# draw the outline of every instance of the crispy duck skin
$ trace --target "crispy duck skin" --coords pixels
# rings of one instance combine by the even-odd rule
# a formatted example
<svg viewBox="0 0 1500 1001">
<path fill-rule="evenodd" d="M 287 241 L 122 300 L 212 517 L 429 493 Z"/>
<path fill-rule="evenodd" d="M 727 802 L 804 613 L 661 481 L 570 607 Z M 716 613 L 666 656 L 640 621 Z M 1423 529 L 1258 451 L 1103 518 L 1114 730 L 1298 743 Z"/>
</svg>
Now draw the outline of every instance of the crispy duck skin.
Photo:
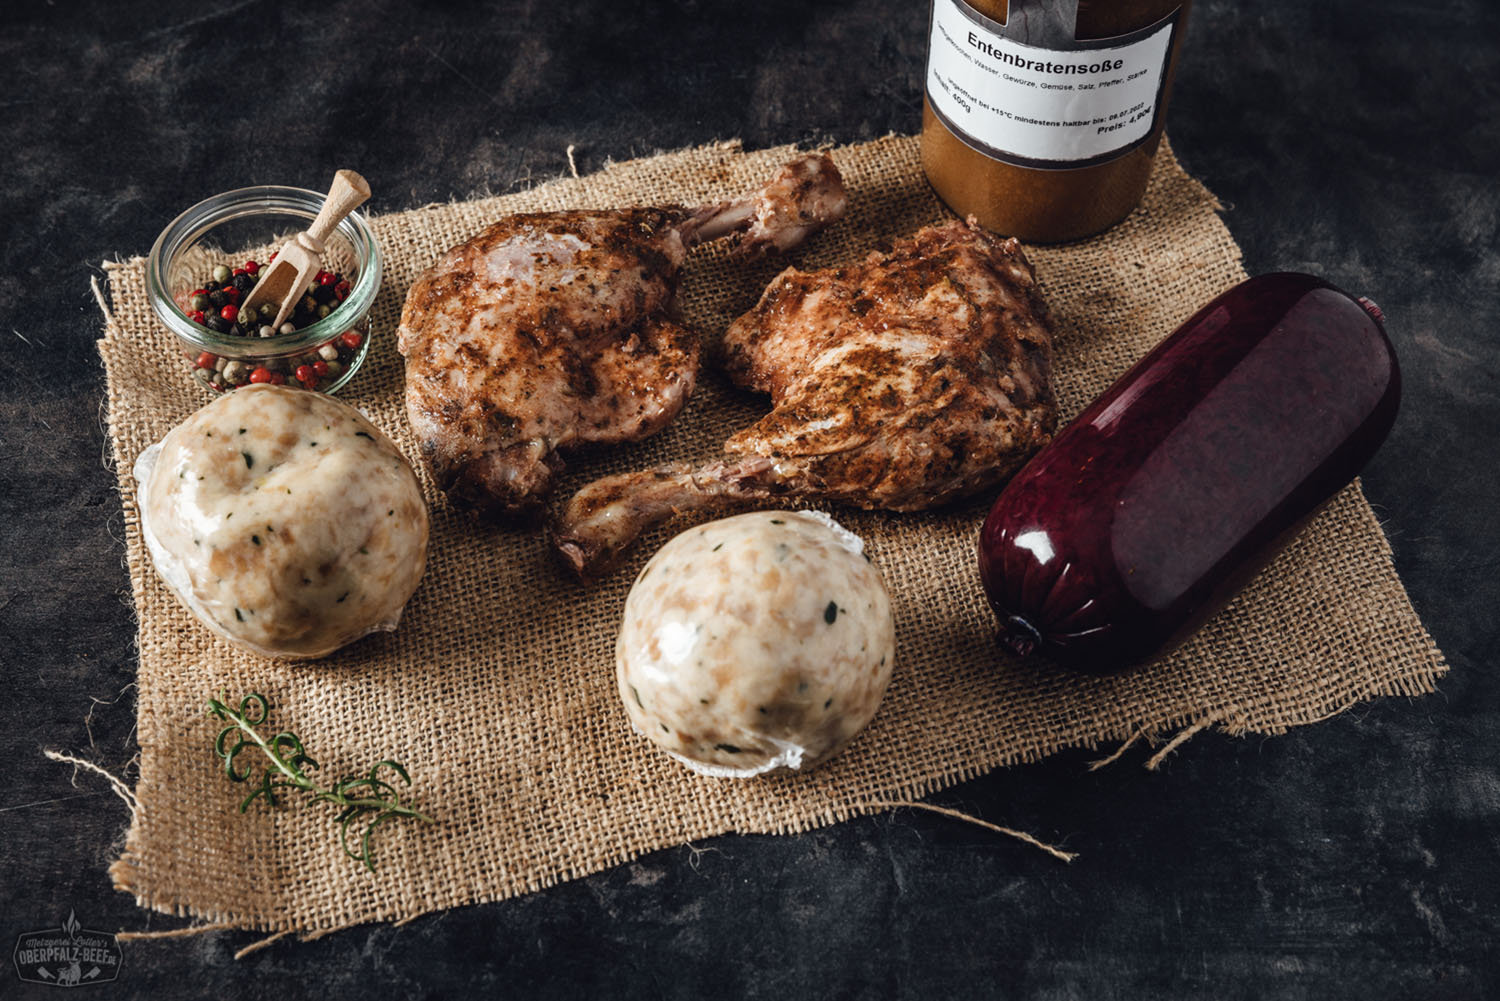
<svg viewBox="0 0 1500 1001">
<path fill-rule="evenodd" d="M 522 515 L 539 508 L 563 463 L 556 450 L 587 443 L 634 441 L 659 431 L 682 409 L 695 384 L 700 341 L 676 316 L 675 293 L 687 251 L 702 241 L 728 237 L 742 254 L 789 248 L 841 216 L 844 206 L 842 179 L 827 154 L 807 154 L 787 163 L 763 188 L 740 199 L 693 209 L 678 206 L 523 214 L 506 217 L 449 251 L 412 285 L 403 310 L 397 343 L 406 360 L 406 409 L 422 455 L 437 481 L 455 503 L 492 515 Z"/>
<path fill-rule="evenodd" d="M 773 411 L 726 442 L 723 457 L 698 466 L 682 463 L 599 479 L 576 493 L 549 529 L 563 557 L 585 577 L 606 571 L 643 530 L 675 513 L 736 502 L 805 498 L 894 511 L 922 510 L 969 495 L 999 482 L 1050 439 L 1055 423 L 1050 319 L 1031 267 L 1015 240 L 999 240 L 969 221 L 932 226 L 857 265 L 807 272 L 789 268 L 772 282 L 756 307 L 733 323 L 725 336 L 725 367 L 738 386 L 771 394 Z"/>
</svg>

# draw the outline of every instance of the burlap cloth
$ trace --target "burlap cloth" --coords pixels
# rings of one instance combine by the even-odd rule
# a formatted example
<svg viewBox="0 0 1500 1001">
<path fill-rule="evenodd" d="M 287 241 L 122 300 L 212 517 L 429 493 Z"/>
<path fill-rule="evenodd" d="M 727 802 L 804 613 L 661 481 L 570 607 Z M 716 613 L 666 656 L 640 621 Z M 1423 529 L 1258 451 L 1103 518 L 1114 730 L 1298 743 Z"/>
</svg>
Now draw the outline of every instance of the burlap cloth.
<svg viewBox="0 0 1500 1001">
<path fill-rule="evenodd" d="M 139 801 L 113 881 L 145 906 L 239 926 L 312 931 L 513 896 L 614 865 L 652 850 L 724 832 L 798 832 L 1057 751 L 1212 721 L 1231 733 L 1273 733 L 1330 716 L 1370 696 L 1427 693 L 1447 667 L 1409 604 L 1378 523 L 1357 485 L 1349 487 L 1235 603 L 1167 662 L 1111 680 L 1042 671 L 1001 656 L 976 576 L 974 542 L 990 497 L 924 515 L 836 512 L 843 523 L 865 538 L 893 593 L 900 647 L 891 688 L 873 725 L 840 757 L 813 773 L 745 782 L 699 778 L 631 732 L 614 688 L 613 643 L 624 598 L 639 563 L 683 523 L 648 536 L 627 568 L 592 588 L 576 583 L 533 532 L 480 527 L 452 509 L 424 478 L 433 516 L 430 566 L 398 632 L 371 637 L 319 664 L 270 663 L 232 649 L 191 618 L 158 580 L 142 542 L 130 468 L 138 453 L 208 399 L 148 307 L 142 259 L 107 266 L 109 309 L 100 348 L 108 374 L 109 430 L 126 515 L 128 560 L 139 625 Z M 1206 300 L 1246 276 L 1213 197 L 1163 150 L 1142 208 L 1103 238 L 1029 251 L 1057 319 L 1057 387 L 1067 419 Z M 385 255 L 386 281 L 374 309 L 372 354 L 345 394 L 417 461 L 402 409 L 402 366 L 393 335 L 407 287 L 437 254 L 506 212 L 715 200 L 754 186 L 794 151 L 789 147 L 746 153 L 729 143 L 638 160 L 513 194 L 386 215 L 372 221 Z M 225 689 L 233 698 L 253 688 L 272 698 L 276 722 L 299 733 L 329 779 L 393 756 L 411 769 L 413 801 L 440 823 L 390 822 L 377 833 L 377 877 L 340 854 L 328 807 L 300 803 L 235 812 L 247 788 L 227 782 L 212 751 L 205 699 Z M 799 255 L 804 267 L 843 262 L 947 214 L 923 180 L 916 139 L 893 137 L 833 151 L 851 192 L 849 215 Z M 708 370 L 682 418 L 654 439 L 573 460 L 564 490 L 602 473 L 707 453 L 767 407 Z M 757 299 L 778 265 L 739 266 L 711 245 L 693 253 L 681 291 L 682 311 L 710 341 Z"/>
</svg>

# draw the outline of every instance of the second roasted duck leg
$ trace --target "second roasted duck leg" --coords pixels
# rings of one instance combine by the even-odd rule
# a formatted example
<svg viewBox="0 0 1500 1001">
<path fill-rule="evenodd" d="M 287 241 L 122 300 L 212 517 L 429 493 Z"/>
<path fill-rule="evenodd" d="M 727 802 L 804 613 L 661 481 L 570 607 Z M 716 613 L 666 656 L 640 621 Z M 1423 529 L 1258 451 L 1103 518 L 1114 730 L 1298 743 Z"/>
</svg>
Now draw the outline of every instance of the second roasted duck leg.
<svg viewBox="0 0 1500 1001">
<path fill-rule="evenodd" d="M 885 255 L 873 254 L 861 264 L 806 273 L 789 268 L 774 280 L 757 306 L 734 323 L 725 335 L 726 365 L 736 384 L 771 394 L 774 408 L 764 419 L 727 440 L 723 457 L 699 466 L 679 464 L 598 479 L 575 494 L 551 528 L 563 556 L 584 576 L 603 571 L 644 529 L 676 513 L 735 501 L 801 497 L 903 512 L 933 507 L 997 483 L 1049 439 L 1057 414 L 1050 380 L 1052 348 L 1048 315 L 1031 268 L 1014 240 L 999 241 L 976 226 L 955 221 L 923 230 Z"/>
</svg>

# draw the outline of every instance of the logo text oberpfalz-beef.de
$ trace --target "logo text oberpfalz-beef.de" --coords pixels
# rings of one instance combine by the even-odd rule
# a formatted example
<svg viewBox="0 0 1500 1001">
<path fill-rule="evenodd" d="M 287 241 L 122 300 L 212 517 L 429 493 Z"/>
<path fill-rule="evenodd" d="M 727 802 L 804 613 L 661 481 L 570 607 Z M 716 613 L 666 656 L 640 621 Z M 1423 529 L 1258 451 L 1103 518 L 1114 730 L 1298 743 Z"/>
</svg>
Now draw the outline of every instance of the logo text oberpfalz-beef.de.
<svg viewBox="0 0 1500 1001">
<path fill-rule="evenodd" d="M 23 933 L 18 937 L 13 958 L 18 977 L 24 981 L 68 987 L 113 981 L 117 978 L 121 964 L 121 951 L 114 935 L 82 928 L 71 910 L 67 919 L 60 928 Z"/>
</svg>

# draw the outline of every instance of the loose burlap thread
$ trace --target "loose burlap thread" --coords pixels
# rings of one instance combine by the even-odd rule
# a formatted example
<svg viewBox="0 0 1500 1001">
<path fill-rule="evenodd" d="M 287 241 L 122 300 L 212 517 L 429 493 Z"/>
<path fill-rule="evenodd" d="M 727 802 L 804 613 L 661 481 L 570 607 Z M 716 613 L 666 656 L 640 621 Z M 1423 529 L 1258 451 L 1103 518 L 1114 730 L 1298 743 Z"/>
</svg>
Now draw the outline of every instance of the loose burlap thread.
<svg viewBox="0 0 1500 1001">
<path fill-rule="evenodd" d="M 899 648 L 892 685 L 876 719 L 842 756 L 813 772 L 747 781 L 701 779 L 632 733 L 614 688 L 613 643 L 624 598 L 638 565 L 685 521 L 646 537 L 628 568 L 591 587 L 576 583 L 532 530 L 483 526 L 451 508 L 422 471 L 433 518 L 429 569 L 397 632 L 370 637 L 319 663 L 268 662 L 232 649 L 195 621 L 158 581 L 143 545 L 130 467 L 139 452 L 208 400 L 148 305 L 142 259 L 107 264 L 109 305 L 101 348 L 108 376 L 109 432 L 125 512 L 130 579 L 139 621 L 139 777 L 131 829 L 111 877 L 144 906 L 229 926 L 311 932 L 520 894 L 609 867 L 646 852 L 724 832 L 798 832 L 925 794 L 1000 766 L 1210 720 L 1231 733 L 1275 733 L 1329 716 L 1371 696 L 1428 693 L 1447 666 L 1408 602 L 1378 523 L 1357 485 L 1349 486 L 1226 611 L 1162 664 L 1105 680 L 1042 670 L 1002 655 L 976 578 L 974 541 L 991 495 L 931 513 L 900 515 L 836 510 L 838 519 L 864 537 L 894 596 Z M 1218 204 L 1163 148 L 1143 204 L 1124 224 L 1089 242 L 1029 250 L 1057 321 L 1057 390 L 1066 420 L 1200 305 L 1244 277 L 1237 248 L 1217 214 Z M 372 353 L 343 398 L 363 409 L 420 467 L 402 408 L 402 367 L 393 336 L 406 289 L 440 252 L 507 212 L 713 201 L 754 186 L 794 151 L 788 147 L 745 153 L 732 142 L 637 160 L 514 194 L 385 215 L 371 220 L 385 255 L 386 281 L 372 312 Z M 246 788 L 228 783 L 211 748 L 208 697 L 256 690 L 271 697 L 275 725 L 297 731 L 328 777 L 361 771 L 385 756 L 408 765 L 413 801 L 439 823 L 389 822 L 376 835 L 376 877 L 340 853 L 329 809 L 317 803 L 235 811 Z M 797 254 L 804 268 L 851 260 L 948 214 L 923 181 L 915 138 L 891 137 L 832 151 L 850 187 L 849 216 Z M 562 493 L 603 473 L 712 454 L 727 436 L 765 413 L 766 401 L 735 390 L 709 367 L 683 416 L 651 441 L 573 455 Z M 683 312 L 710 343 L 756 299 L 780 265 L 736 263 L 710 245 L 692 254 L 680 294 Z"/>
</svg>

